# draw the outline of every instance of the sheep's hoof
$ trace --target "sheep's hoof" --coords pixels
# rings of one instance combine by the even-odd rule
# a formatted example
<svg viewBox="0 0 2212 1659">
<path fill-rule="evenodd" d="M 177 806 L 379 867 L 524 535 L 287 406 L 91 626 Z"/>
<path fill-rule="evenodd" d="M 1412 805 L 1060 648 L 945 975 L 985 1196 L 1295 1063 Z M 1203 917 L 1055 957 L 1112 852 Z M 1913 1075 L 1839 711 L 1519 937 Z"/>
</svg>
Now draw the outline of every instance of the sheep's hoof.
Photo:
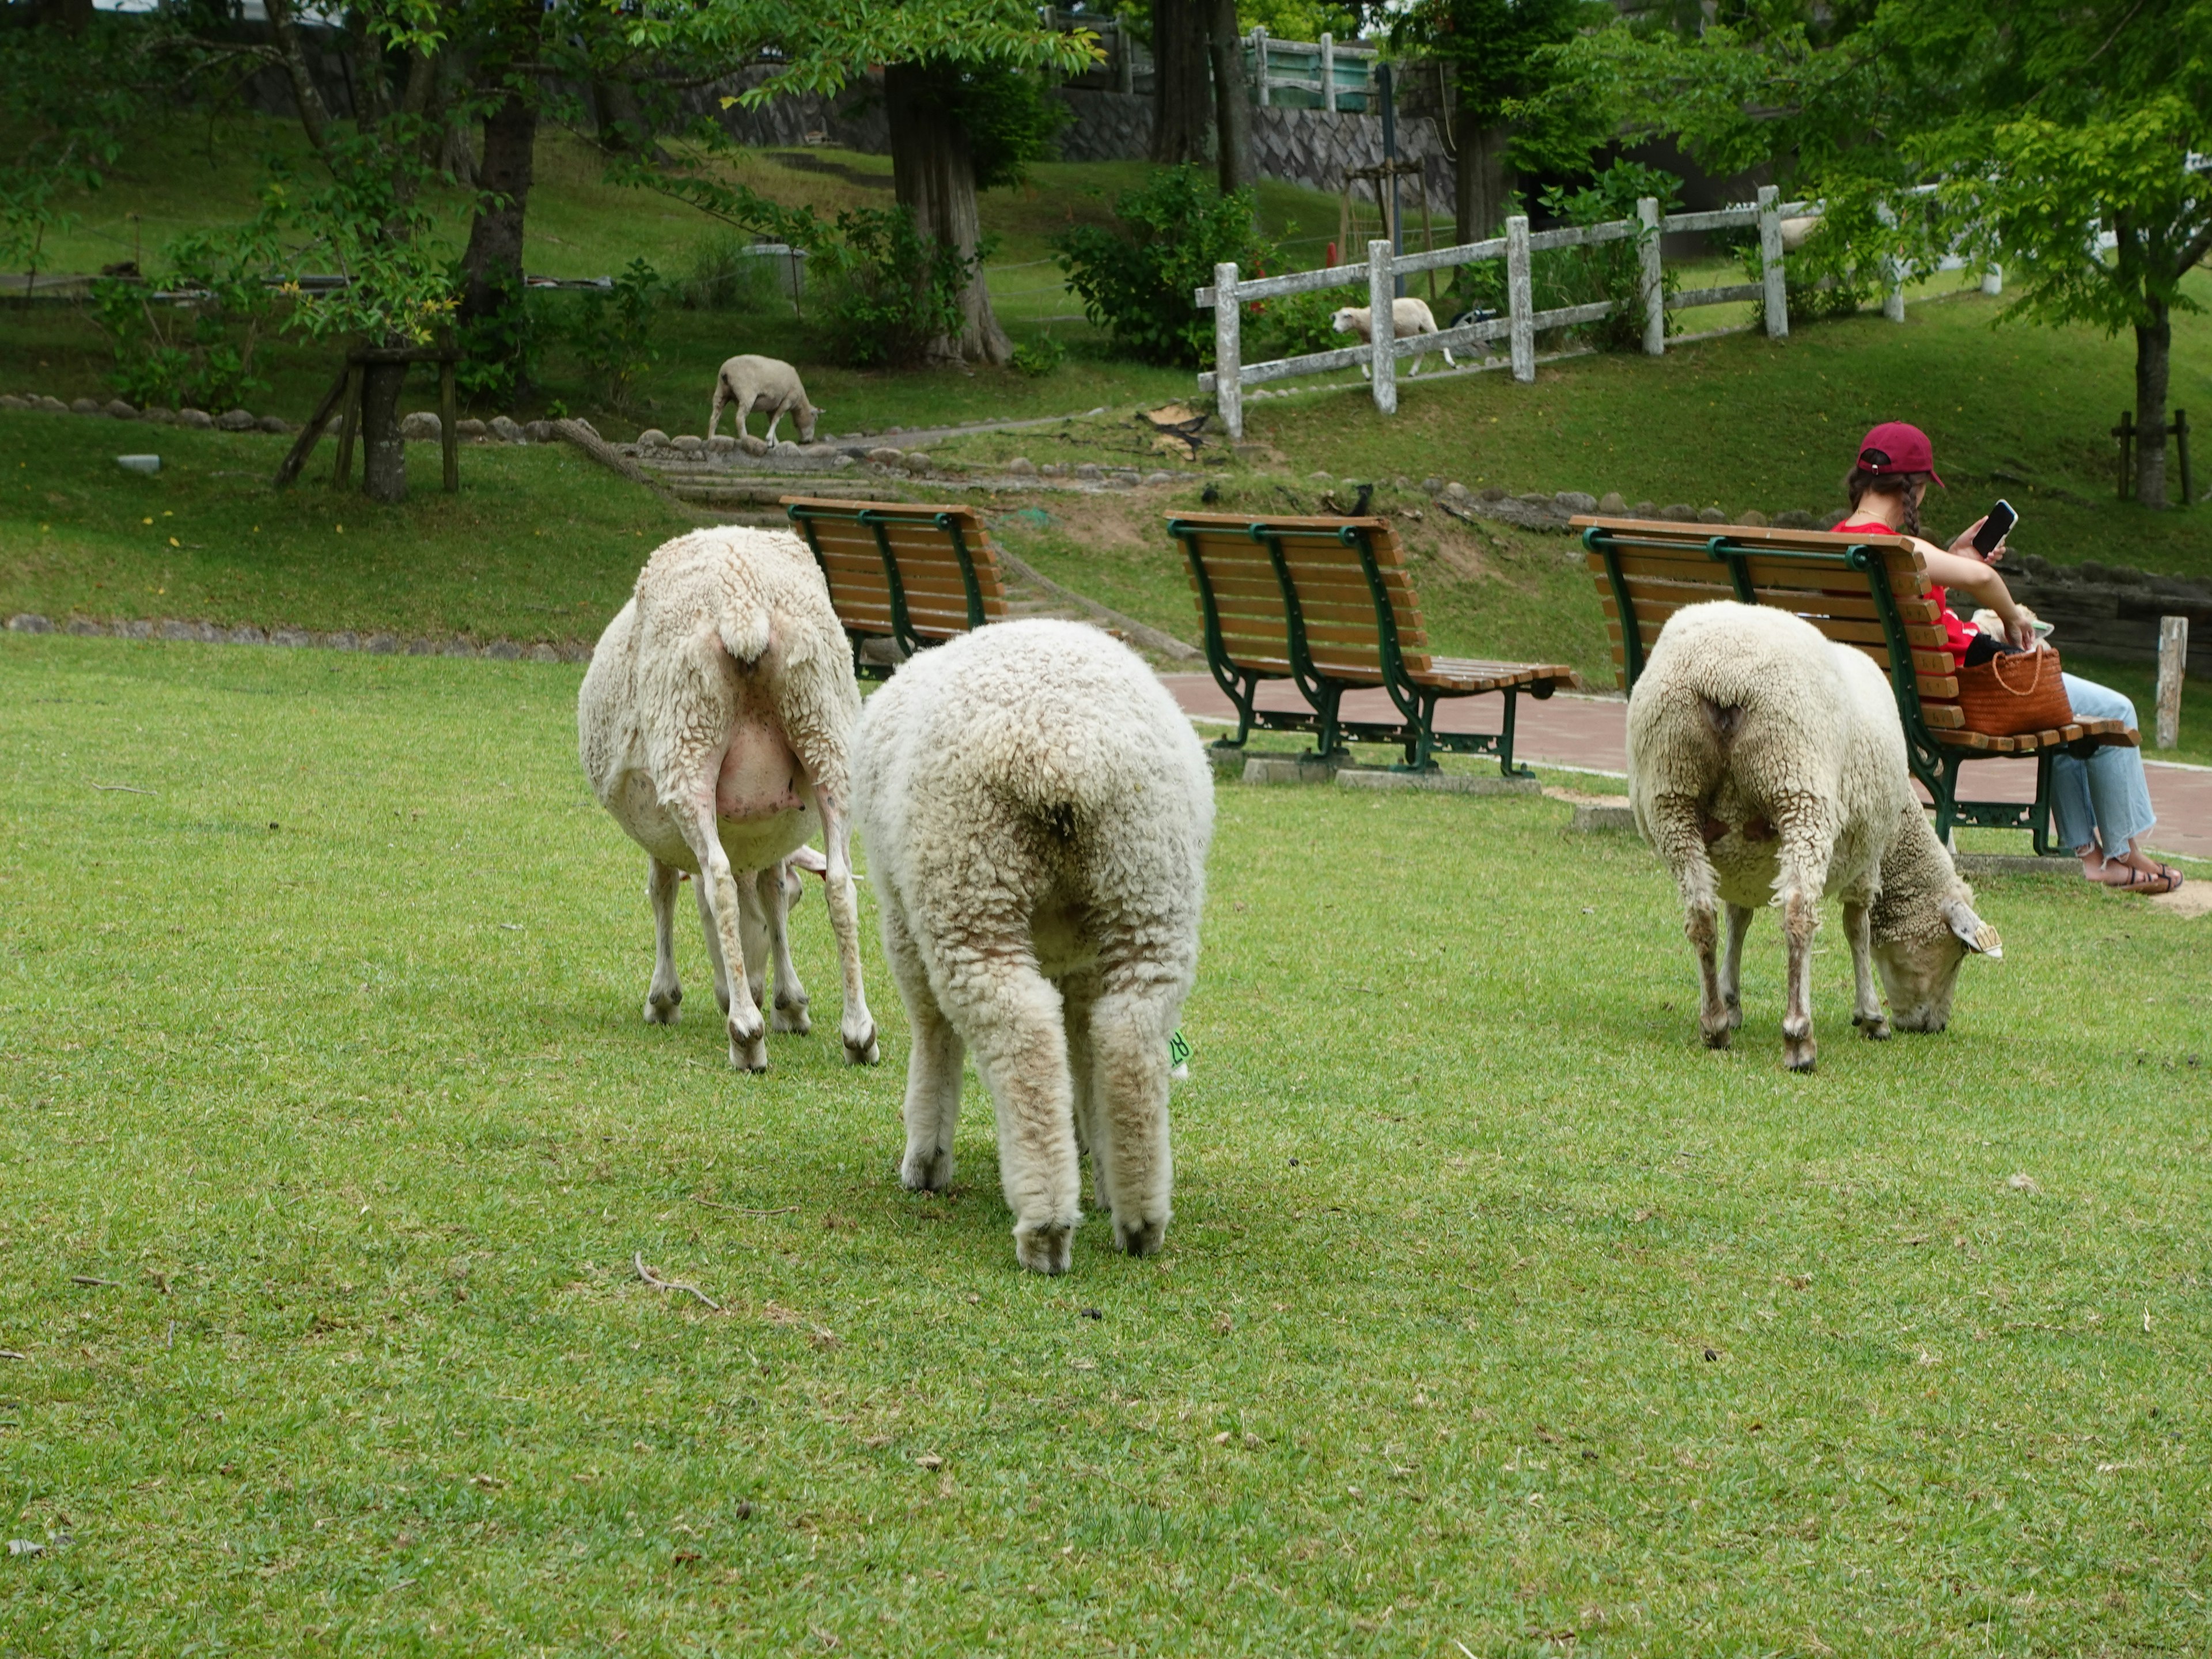
<svg viewBox="0 0 2212 1659">
<path fill-rule="evenodd" d="M 1735 1024 L 1723 1017 L 1700 1017 L 1701 1038 L 1707 1048 L 1717 1051 L 1729 1049 Z"/>
<path fill-rule="evenodd" d="M 1048 1224 L 1027 1230 L 1018 1226 L 1014 1233 L 1018 1263 L 1026 1270 L 1053 1277 L 1067 1273 L 1072 1264 L 1072 1225 Z"/>
<path fill-rule="evenodd" d="M 901 1184 L 909 1191 L 941 1192 L 951 1187 L 954 1172 L 954 1158 L 951 1149 L 930 1146 L 909 1151 L 902 1163 L 900 1174 Z"/>
<path fill-rule="evenodd" d="M 751 1073 L 764 1073 L 768 1068 L 765 1029 L 759 1022 L 757 1015 L 750 1030 L 741 1028 L 734 1018 L 728 1022 L 730 1062 L 735 1068 Z"/>
<path fill-rule="evenodd" d="M 1727 1023 L 1729 1030 L 1732 1031 L 1741 1028 L 1743 1018 L 1740 999 L 1737 995 L 1731 994 L 1723 998 L 1727 1013 Z"/>
<path fill-rule="evenodd" d="M 787 998 L 780 992 L 775 999 L 772 1025 L 774 1030 L 780 1033 L 805 1035 L 811 1031 L 808 999 L 802 994 Z"/>
<path fill-rule="evenodd" d="M 1853 1024 L 1859 1028 L 1865 1037 L 1872 1041 L 1887 1041 L 1893 1033 L 1886 1015 L 1877 1013 L 1872 1016 L 1853 1015 Z"/>
<path fill-rule="evenodd" d="M 1164 1218 L 1147 1220 L 1139 1218 L 1126 1221 L 1117 1216 L 1114 1224 L 1117 1247 L 1130 1256 L 1145 1256 L 1158 1253 L 1163 1248 L 1166 1222 Z"/>
<path fill-rule="evenodd" d="M 871 1024 L 865 1036 L 857 1042 L 849 1035 L 844 1036 L 843 1042 L 848 1064 L 856 1066 L 874 1066 L 880 1062 L 880 1048 L 876 1029 Z"/>
<path fill-rule="evenodd" d="M 672 1025 L 678 1023 L 682 994 L 681 989 L 672 989 L 666 992 L 650 993 L 643 1008 L 643 1019 L 649 1024 Z"/>
<path fill-rule="evenodd" d="M 1811 1073 L 1816 1069 L 1816 1044 L 1809 1036 L 1802 1038 L 1784 1037 L 1784 1068 L 1793 1073 Z"/>
</svg>

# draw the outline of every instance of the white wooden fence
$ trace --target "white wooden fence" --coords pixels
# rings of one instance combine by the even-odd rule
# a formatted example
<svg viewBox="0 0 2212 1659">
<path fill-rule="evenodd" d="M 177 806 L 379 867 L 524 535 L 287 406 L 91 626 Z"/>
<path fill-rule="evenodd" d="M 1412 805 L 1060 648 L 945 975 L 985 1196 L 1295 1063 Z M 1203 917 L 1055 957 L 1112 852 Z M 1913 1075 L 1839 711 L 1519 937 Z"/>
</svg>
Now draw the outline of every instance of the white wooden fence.
<svg viewBox="0 0 2212 1659">
<path fill-rule="evenodd" d="M 1345 264 L 1244 283 L 1233 262 L 1217 265 L 1215 285 L 1195 290 L 1195 304 L 1216 311 L 1216 368 L 1198 377 L 1199 391 L 1214 395 L 1221 423 L 1233 440 L 1243 436 L 1245 386 L 1366 364 L 1377 410 L 1394 415 L 1397 406 L 1396 363 L 1401 359 L 1508 339 L 1514 379 L 1533 381 L 1538 332 L 1600 321 L 1616 309 L 1612 301 L 1538 312 L 1532 306 L 1531 255 L 1547 250 L 1638 238 L 1644 351 L 1655 356 L 1664 353 L 1667 312 L 1755 300 L 1762 301 L 1766 333 L 1778 340 L 1789 335 L 1783 221 L 1820 216 L 1820 203 L 1781 203 L 1776 187 L 1765 186 L 1754 204 L 1662 216 L 1656 198 L 1642 198 L 1636 219 L 1532 233 L 1525 215 L 1508 218 L 1504 237 L 1395 258 L 1389 240 L 1370 240 L 1364 264 Z M 1243 304 L 1279 296 L 1364 283 L 1371 339 L 1350 347 L 1247 365 L 1241 359 L 1241 320 Z M 1398 276 L 1496 258 L 1505 261 L 1507 314 L 1421 336 L 1395 338 L 1392 307 Z M 1762 258 L 1762 280 L 1663 294 L 1660 234 L 1757 226 Z M 1887 274 L 1884 314 L 1902 321 L 1906 267 L 1893 261 Z M 1970 262 L 1955 257 L 1940 261 L 1939 269 L 1965 269 Z M 1984 282 L 1985 291 L 1998 292 L 2000 279 L 1993 270 Z"/>
<path fill-rule="evenodd" d="M 1274 105 L 1278 91 L 1286 91 L 1312 98 L 1311 106 L 1333 111 L 1347 107 L 1371 111 L 1370 80 L 1378 53 L 1375 48 L 1336 42 L 1331 34 L 1322 33 L 1317 43 L 1300 42 L 1271 37 L 1264 26 L 1258 26 L 1246 37 L 1254 94 L 1261 106 Z"/>
</svg>

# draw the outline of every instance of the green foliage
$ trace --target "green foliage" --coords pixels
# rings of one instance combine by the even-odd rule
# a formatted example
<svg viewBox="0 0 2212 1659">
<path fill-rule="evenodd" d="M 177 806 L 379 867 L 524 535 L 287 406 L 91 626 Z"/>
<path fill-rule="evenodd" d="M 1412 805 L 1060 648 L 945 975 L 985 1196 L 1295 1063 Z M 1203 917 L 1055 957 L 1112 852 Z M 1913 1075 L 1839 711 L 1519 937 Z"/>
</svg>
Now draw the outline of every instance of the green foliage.
<svg viewBox="0 0 2212 1659">
<path fill-rule="evenodd" d="M 1057 370 L 1066 360 L 1066 351 L 1057 339 L 1048 334 L 1040 336 L 1014 349 L 1010 364 L 1018 373 L 1030 378 L 1041 378 Z"/>
<path fill-rule="evenodd" d="M 153 300 L 157 284 L 142 280 L 103 279 L 94 283 L 88 312 L 109 340 L 115 364 L 109 383 L 131 402 L 218 410 L 234 407 L 266 384 L 253 374 L 255 352 L 273 312 L 271 292 L 263 278 L 271 250 L 243 237 L 200 234 L 178 240 L 168 250 L 169 270 L 159 286 L 192 296 L 182 301 Z"/>
<path fill-rule="evenodd" d="M 839 213 L 836 237 L 817 245 L 817 258 L 828 279 L 827 331 L 831 349 L 841 360 L 858 367 L 910 367 L 924 360 L 934 343 L 960 332 L 963 321 L 961 296 L 977 264 L 950 243 L 921 235 L 909 210 L 902 206 L 889 210 L 860 209 Z"/>
<path fill-rule="evenodd" d="M 1073 112 L 1063 100 L 1051 96 L 1042 76 L 993 64 L 948 69 L 944 74 L 943 113 L 966 129 L 978 191 L 1025 183 L 1030 163 L 1054 157 L 1060 134 L 1073 118 Z"/>
<path fill-rule="evenodd" d="M 1331 289 L 1287 295 L 1255 302 L 1246 307 L 1243 326 L 1244 353 L 1251 362 L 1269 361 L 1357 345 L 1357 339 L 1334 332 L 1331 321 L 1334 313 L 1343 305 L 1364 301 L 1364 289 Z"/>
<path fill-rule="evenodd" d="M 156 88 L 146 32 L 138 21 L 94 12 L 80 34 L 53 27 L 37 27 L 14 15 L 0 18 L 0 148 L 7 164 L 0 168 L 0 270 L 37 268 L 47 238 L 76 221 L 58 202 L 70 193 L 99 190 L 124 152 L 127 131 L 145 115 Z M 10 5 L 10 14 L 28 9 Z"/>
<path fill-rule="evenodd" d="M 1540 311 L 1611 301 L 1615 309 L 1606 319 L 1575 331 L 1604 349 L 1640 350 L 1644 329 L 1639 258 L 1644 234 L 1640 229 L 1634 236 L 1601 244 L 1552 250 L 1534 256 L 1531 273 L 1533 304 Z M 1577 227 L 1637 219 L 1639 198 L 1656 198 L 1662 216 L 1679 207 L 1680 179 L 1666 171 L 1629 161 L 1615 161 L 1584 186 L 1548 189 L 1540 198 L 1545 210 Z M 1670 295 L 1680 285 L 1674 273 L 1662 264 L 1662 291 Z"/>
<path fill-rule="evenodd" d="M 1583 113 L 1545 102 L 1561 78 L 1552 52 L 1585 29 L 1612 18 L 1613 9 L 1601 0 L 1415 0 L 1393 18 L 1389 37 L 1395 48 L 1449 64 L 1461 118 L 1477 130 L 1512 124 L 1508 156 L 1517 167 L 1576 170 L 1607 137 Z"/>
<path fill-rule="evenodd" d="M 1213 325 L 1211 313 L 1200 311 L 1192 304 L 1193 291 L 1212 283 L 1216 264 L 1232 261 L 1253 268 L 1267 252 L 1254 228 L 1255 198 L 1249 190 L 1224 195 L 1200 167 L 1188 165 L 1157 171 L 1145 184 L 1115 199 L 1118 230 L 1080 225 L 1056 240 L 1057 258 L 1093 324 L 1109 330 L 1119 349 L 1146 361 L 1194 365 L 1210 361 Z"/>
<path fill-rule="evenodd" d="M 610 289 L 583 292 L 568 330 L 568 341 L 597 393 L 612 410 L 627 411 L 631 406 L 640 380 L 657 360 L 652 341 L 653 318 L 665 294 L 663 283 L 651 265 L 640 257 L 613 278 Z"/>
<path fill-rule="evenodd" d="M 705 236 L 695 247 L 690 270 L 677 285 L 678 301 L 684 309 L 726 313 L 762 313 L 775 307 L 781 303 L 778 273 L 774 258 L 749 252 L 754 241 L 744 234 L 727 230 Z"/>
<path fill-rule="evenodd" d="M 545 331 L 541 301 L 518 282 L 509 279 L 497 283 L 497 304 L 489 311 L 455 323 L 453 341 L 462 355 L 455 370 L 458 387 L 471 400 L 507 404 L 535 381 Z M 458 264 L 449 269 L 449 280 L 458 293 L 462 280 Z"/>
</svg>

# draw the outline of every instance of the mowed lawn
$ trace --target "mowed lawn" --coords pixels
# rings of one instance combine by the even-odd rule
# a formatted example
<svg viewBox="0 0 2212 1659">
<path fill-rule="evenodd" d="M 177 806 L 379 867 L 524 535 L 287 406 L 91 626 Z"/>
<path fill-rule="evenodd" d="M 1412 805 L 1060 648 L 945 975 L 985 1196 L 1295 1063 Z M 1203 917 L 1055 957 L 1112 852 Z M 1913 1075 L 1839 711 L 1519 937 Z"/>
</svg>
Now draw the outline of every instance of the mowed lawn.
<svg viewBox="0 0 2212 1659">
<path fill-rule="evenodd" d="M 728 1072 L 696 931 L 683 927 L 689 1018 L 670 1031 L 639 1021 L 651 953 L 641 860 L 592 802 L 573 757 L 574 667 L 3 636 L 0 651 L 0 1502 L 9 1537 L 46 1548 L 0 1558 L 0 1652 L 1222 1654 L 2114 1654 L 2197 1650 L 2207 1626 L 2206 1221 L 2212 1210 L 2207 926 L 2045 879 L 1984 884 L 2007 958 L 1969 963 L 1951 1031 L 1873 1046 L 1850 1035 L 1846 957 L 1832 917 L 1818 970 L 1819 1073 L 1779 1071 L 1777 933 L 1761 921 L 1739 1052 L 1699 1049 L 1677 907 L 1649 853 L 1626 837 L 1568 838 L 1556 802 L 1222 787 L 1189 1082 L 1176 1088 L 1177 1215 L 1161 1257 L 1118 1260 L 1094 1218 L 1060 1281 L 1016 1272 L 983 1097 L 972 1083 L 954 1192 L 916 1198 L 895 1183 L 907 1029 L 872 939 L 868 962 L 885 1064 L 844 1069 L 819 891 L 793 923 L 817 1034 L 773 1039 L 767 1077 Z M 720 1304 L 641 1283 L 636 1260 Z"/>
</svg>

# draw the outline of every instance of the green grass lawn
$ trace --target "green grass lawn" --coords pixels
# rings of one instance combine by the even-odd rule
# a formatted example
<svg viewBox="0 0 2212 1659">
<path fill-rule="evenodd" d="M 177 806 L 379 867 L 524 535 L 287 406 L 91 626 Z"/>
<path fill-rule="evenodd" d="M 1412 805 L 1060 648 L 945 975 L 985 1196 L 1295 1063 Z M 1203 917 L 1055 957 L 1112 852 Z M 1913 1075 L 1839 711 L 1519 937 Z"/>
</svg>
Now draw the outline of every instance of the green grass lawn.
<svg viewBox="0 0 2212 1659">
<path fill-rule="evenodd" d="M 1831 939 L 1818 969 L 1819 1073 L 1779 1071 L 1777 936 L 1755 934 L 1743 1045 L 1726 1056 L 1698 1047 L 1677 907 L 1650 854 L 1625 837 L 1565 840 L 1556 803 L 1224 787 L 1178 1127 L 1178 1213 L 1162 1257 L 1117 1260 L 1090 1223 L 1065 1281 L 1016 1273 L 984 1103 L 972 1085 L 955 1191 L 917 1199 L 895 1184 L 905 1023 L 873 945 L 867 957 L 886 1064 L 850 1072 L 828 1035 L 774 1040 L 766 1078 L 726 1070 L 693 933 L 680 941 L 695 1017 L 669 1031 L 638 1021 L 651 951 L 641 859 L 591 801 L 573 758 L 573 668 L 0 637 L 0 1491 L 12 1536 L 48 1547 L 1 1561 L 0 1648 L 19 1652 L 1139 1652 L 2077 1654 L 2192 1650 L 2204 1629 L 2208 998 L 2197 923 L 2060 882 L 1984 883 L 2007 959 L 1969 964 L 1950 1032 L 1871 1046 L 1849 1035 L 1844 956 Z M 836 999 L 818 894 L 793 928 L 819 1018 Z M 721 1305 L 645 1287 L 636 1257 Z"/>
</svg>

